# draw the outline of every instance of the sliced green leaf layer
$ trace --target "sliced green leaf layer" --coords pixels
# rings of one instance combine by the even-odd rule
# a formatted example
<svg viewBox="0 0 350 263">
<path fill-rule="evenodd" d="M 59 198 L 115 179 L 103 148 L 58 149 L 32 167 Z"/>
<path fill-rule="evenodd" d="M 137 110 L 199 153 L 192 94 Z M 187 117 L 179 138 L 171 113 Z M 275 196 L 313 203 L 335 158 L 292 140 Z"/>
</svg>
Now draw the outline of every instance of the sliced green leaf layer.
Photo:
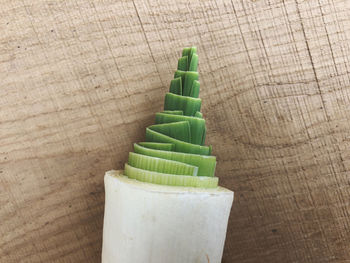
<svg viewBox="0 0 350 263">
<path fill-rule="evenodd" d="M 171 81 L 170 88 L 170 92 L 178 95 L 182 95 L 182 89 L 183 91 L 182 84 L 182 79 L 183 78 L 180 77 L 176 78 Z"/>
<path fill-rule="evenodd" d="M 187 121 L 178 121 L 180 122 L 165 123 L 153 125 L 149 126 L 149 129 L 168 136 L 181 141 L 187 142 L 191 142 L 191 138 L 190 123 Z M 176 116 L 181 116 L 179 115 L 173 115 Z"/>
<path fill-rule="evenodd" d="M 206 146 L 202 146 L 185 142 L 178 140 L 175 139 L 163 134 L 159 133 L 148 128 L 146 130 L 146 141 L 152 142 L 156 142 L 171 143 L 175 145 L 174 151 L 179 152 L 190 153 L 195 154 L 206 155 L 210 155 L 210 147 Z"/>
<path fill-rule="evenodd" d="M 195 117 L 199 118 L 203 118 L 203 114 L 201 112 L 197 111 L 194 116 Z M 165 111 L 164 113 L 166 113 Z"/>
<path fill-rule="evenodd" d="M 167 93 L 165 97 L 164 108 L 164 110 L 182 110 L 185 116 L 194 116 L 194 114 L 198 111 L 200 111 L 201 105 L 201 100 L 202 99 L 183 96 L 171 93 Z"/>
<path fill-rule="evenodd" d="M 156 171 L 156 172 L 173 174 L 182 175 L 197 176 L 198 172 L 198 167 L 175 161 L 158 158 L 139 154 L 131 152 L 129 154 L 128 164 L 134 167 L 150 171 Z"/>
<path fill-rule="evenodd" d="M 176 115 L 183 115 L 183 111 L 181 110 L 166 110 L 164 111 L 161 112 L 163 113 Z"/>
<path fill-rule="evenodd" d="M 139 145 L 144 147 L 147 148 L 158 150 L 171 151 L 174 149 L 175 145 L 171 143 L 167 143 L 151 142 L 139 142 Z"/>
<path fill-rule="evenodd" d="M 190 95 L 188 96 L 192 97 L 197 98 L 199 97 L 200 87 L 200 82 L 198 80 L 194 80 L 192 84 L 192 89 L 191 87 Z"/>
<path fill-rule="evenodd" d="M 191 47 L 186 47 L 188 48 L 184 48 L 182 52 L 182 56 L 189 56 L 191 51 Z"/>
<path fill-rule="evenodd" d="M 193 84 L 194 81 L 198 81 L 199 75 L 198 77 L 198 72 L 193 72 L 189 71 L 185 73 L 182 95 L 185 96 L 190 96 Z"/>
<path fill-rule="evenodd" d="M 198 63 L 198 56 L 197 54 L 193 54 L 190 61 L 188 69 L 190 71 L 197 71 Z"/>
<path fill-rule="evenodd" d="M 145 170 L 133 167 L 125 163 L 125 170 L 124 172 L 129 178 L 139 180 L 139 181 L 151 183 L 163 185 L 176 186 L 196 187 L 203 188 L 216 188 L 218 185 L 218 177 L 206 177 L 179 175 L 161 173 L 150 171 Z"/>
<path fill-rule="evenodd" d="M 182 86 L 183 86 L 185 81 L 185 77 L 186 71 L 178 70 L 176 70 L 174 74 L 174 79 L 181 78 Z"/>
<path fill-rule="evenodd" d="M 189 67 L 189 65 L 188 56 L 185 56 L 181 57 L 178 61 L 178 70 L 187 71 Z"/>
<path fill-rule="evenodd" d="M 134 148 L 135 153 L 143 154 L 144 155 L 156 157 L 164 159 L 176 161 L 184 163 L 198 167 L 198 176 L 214 176 L 216 164 L 216 156 L 209 156 L 193 154 L 184 153 L 169 151 L 150 149 L 141 146 L 135 143 Z"/>
<path fill-rule="evenodd" d="M 157 124 L 166 123 L 178 122 L 185 121 L 189 122 L 190 127 L 191 139 L 190 143 L 195 144 L 202 145 L 204 144 L 203 140 L 203 136 L 205 141 L 205 121 L 204 119 L 190 116 L 176 115 L 172 114 L 160 113 L 156 113 L 156 121 L 155 121 Z"/>
</svg>

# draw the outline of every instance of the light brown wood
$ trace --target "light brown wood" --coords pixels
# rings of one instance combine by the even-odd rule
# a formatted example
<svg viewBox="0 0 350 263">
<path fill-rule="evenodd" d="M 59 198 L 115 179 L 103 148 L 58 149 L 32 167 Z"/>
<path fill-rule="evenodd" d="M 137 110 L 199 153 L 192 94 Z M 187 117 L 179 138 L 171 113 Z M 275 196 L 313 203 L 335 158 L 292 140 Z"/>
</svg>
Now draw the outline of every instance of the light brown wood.
<svg viewBox="0 0 350 263">
<path fill-rule="evenodd" d="M 197 46 L 200 60 L 202 110 L 207 121 L 207 142 L 212 145 L 218 160 L 217 174 L 222 185 L 234 190 L 236 195 L 231 214 L 223 262 L 227 263 L 276 262 L 350 262 L 350 61 L 350 5 L 345 1 L 330 0 L 256 1 L 91 1 L 28 1 L 6 0 L 1 3 L 0 21 L 0 262 L 100 262 L 104 197 L 103 180 L 104 170 L 122 168 L 133 142 L 143 140 L 145 127 L 154 122 L 154 114 L 162 108 L 164 95 L 168 88 L 182 48 L 193 44 Z"/>
</svg>

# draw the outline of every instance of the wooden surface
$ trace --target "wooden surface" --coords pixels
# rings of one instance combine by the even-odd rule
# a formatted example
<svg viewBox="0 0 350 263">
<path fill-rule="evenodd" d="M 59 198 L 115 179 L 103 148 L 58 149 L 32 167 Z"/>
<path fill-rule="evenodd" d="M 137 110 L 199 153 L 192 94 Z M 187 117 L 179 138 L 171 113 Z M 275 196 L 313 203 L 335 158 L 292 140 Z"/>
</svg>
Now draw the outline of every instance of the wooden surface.
<svg viewBox="0 0 350 263">
<path fill-rule="evenodd" d="M 154 122 L 154 114 L 162 108 L 164 95 L 168 88 L 183 46 L 197 45 L 200 59 L 202 110 L 207 121 L 207 142 L 213 145 L 213 152 L 218 158 L 217 174 L 222 185 L 234 190 L 236 194 L 229 225 L 223 263 L 276 262 L 350 262 L 350 5 L 345 1 L 318 0 L 266 1 L 158 1 L 154 0 L 116 1 L 53 1 L 5 0 L 1 2 L 0 19 L 0 262 L 100 262 L 104 196 L 103 179 L 104 171 L 114 168 L 122 168 L 133 143 L 144 139 L 145 127 Z"/>
</svg>

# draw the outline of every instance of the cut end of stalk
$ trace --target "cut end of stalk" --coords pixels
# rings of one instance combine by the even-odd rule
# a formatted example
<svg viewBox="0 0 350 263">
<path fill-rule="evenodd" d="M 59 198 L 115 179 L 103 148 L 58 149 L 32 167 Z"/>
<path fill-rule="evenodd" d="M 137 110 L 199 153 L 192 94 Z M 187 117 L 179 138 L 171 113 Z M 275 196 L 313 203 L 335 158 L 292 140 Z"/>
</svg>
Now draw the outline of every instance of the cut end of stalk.
<svg viewBox="0 0 350 263">
<path fill-rule="evenodd" d="M 126 176 L 124 170 L 111 170 L 106 172 L 105 176 L 105 180 L 119 180 L 124 183 L 129 184 L 135 187 L 138 187 L 146 191 L 168 192 L 169 193 L 202 193 L 207 192 L 211 194 L 225 194 L 232 195 L 233 199 L 234 192 L 226 188 L 219 186 L 215 188 L 203 188 L 193 187 L 177 186 L 161 185 L 145 182 L 140 181 L 135 179 L 132 179 Z"/>
<path fill-rule="evenodd" d="M 151 171 L 141 169 L 133 167 L 125 163 L 125 169 L 124 174 L 130 178 L 145 182 L 164 185 L 177 186 L 191 187 L 210 188 L 216 188 L 218 185 L 218 177 L 212 177 L 181 175 L 162 173 Z"/>
<path fill-rule="evenodd" d="M 193 47 L 183 48 L 182 55 L 178 61 L 177 69 L 174 74 L 174 79 L 171 80 L 169 93 L 165 94 L 164 111 L 156 114 L 156 124 L 150 126 L 146 128 L 146 142 L 142 142 L 134 145 L 135 154 L 130 152 L 128 162 L 125 166 L 125 171 L 126 175 L 137 180 L 156 184 L 189 186 L 202 188 L 213 187 L 217 187 L 218 182 L 218 178 L 214 176 L 216 165 L 216 158 L 211 156 L 212 146 L 205 146 L 206 128 L 205 121 L 201 112 L 201 100 L 199 97 L 200 86 L 198 70 L 198 62 L 197 47 Z"/>
</svg>

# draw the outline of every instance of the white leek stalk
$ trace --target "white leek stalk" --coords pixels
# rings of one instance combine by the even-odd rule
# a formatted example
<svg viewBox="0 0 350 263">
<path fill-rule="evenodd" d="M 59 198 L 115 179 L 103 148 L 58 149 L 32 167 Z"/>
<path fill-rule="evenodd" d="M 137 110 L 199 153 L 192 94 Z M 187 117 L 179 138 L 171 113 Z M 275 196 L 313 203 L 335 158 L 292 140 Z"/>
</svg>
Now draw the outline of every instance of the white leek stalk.
<svg viewBox="0 0 350 263">
<path fill-rule="evenodd" d="M 130 179 L 122 175 L 122 171 L 108 171 L 105 176 L 105 208 L 103 234 L 102 263 L 216 263 L 221 262 L 227 227 L 228 219 L 233 200 L 233 192 L 221 187 L 210 189 L 168 186 L 145 183 Z"/>
</svg>

